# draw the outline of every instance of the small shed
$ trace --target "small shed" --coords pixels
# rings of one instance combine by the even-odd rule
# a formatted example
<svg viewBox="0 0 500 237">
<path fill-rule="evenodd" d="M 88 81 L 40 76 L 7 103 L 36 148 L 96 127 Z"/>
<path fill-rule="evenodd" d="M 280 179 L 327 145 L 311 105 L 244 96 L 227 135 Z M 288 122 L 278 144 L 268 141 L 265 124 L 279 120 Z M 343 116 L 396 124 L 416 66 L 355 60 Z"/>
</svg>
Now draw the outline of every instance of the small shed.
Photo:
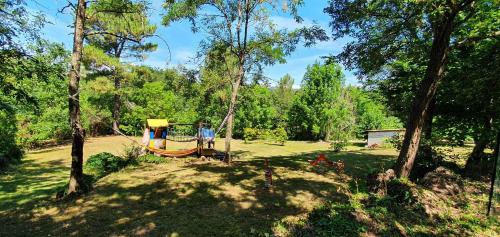
<svg viewBox="0 0 500 237">
<path fill-rule="evenodd" d="M 375 144 L 382 146 L 386 140 L 397 135 L 401 135 L 405 133 L 405 129 L 379 129 L 377 130 L 366 130 L 367 136 L 367 146 L 372 146 Z"/>
</svg>

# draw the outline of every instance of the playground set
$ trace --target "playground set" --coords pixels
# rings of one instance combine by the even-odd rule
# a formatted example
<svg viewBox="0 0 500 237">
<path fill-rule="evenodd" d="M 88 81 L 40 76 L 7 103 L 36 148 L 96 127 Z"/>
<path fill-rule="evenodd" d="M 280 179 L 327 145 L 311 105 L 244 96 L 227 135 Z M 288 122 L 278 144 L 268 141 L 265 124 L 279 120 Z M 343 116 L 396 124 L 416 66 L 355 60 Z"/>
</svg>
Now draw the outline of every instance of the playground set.
<svg viewBox="0 0 500 237">
<path fill-rule="evenodd" d="M 193 155 L 209 157 L 218 155 L 215 149 L 215 133 L 213 129 L 209 127 L 209 125 L 205 123 L 170 123 L 165 119 L 147 119 L 147 126 L 144 132 L 142 142 L 146 149 L 150 152 L 159 155 L 169 157 L 181 157 Z M 187 149 L 177 150 L 168 150 L 167 140 L 177 142 L 196 142 L 196 147 Z M 193 135 L 193 131 L 197 130 Z"/>
</svg>

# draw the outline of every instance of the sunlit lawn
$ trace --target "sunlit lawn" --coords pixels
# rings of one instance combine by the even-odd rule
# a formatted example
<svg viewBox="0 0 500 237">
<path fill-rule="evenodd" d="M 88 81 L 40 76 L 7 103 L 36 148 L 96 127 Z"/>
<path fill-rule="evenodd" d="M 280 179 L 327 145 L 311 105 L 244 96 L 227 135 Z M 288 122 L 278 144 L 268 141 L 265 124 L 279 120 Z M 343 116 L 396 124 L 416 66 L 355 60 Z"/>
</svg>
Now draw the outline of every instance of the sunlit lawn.
<svg viewBox="0 0 500 237">
<path fill-rule="evenodd" d="M 349 146 L 348 151 L 337 154 L 330 152 L 328 143 L 290 142 L 283 146 L 261 142 L 245 143 L 235 140 L 232 147 L 236 155 L 233 165 L 227 166 L 218 161 L 203 161 L 192 158 L 171 159 L 168 163 L 159 165 L 143 164 L 108 176 L 99 181 L 92 192 L 73 203 L 54 203 L 53 198 L 57 189 L 67 182 L 70 163 L 70 146 L 65 146 L 28 153 L 19 169 L 0 176 L 0 218 L 8 224 L 0 230 L 0 234 L 23 235 L 32 234 L 39 235 L 83 234 L 108 236 L 121 234 L 130 235 L 141 234 L 191 236 L 244 236 L 271 233 L 273 221 L 285 218 L 296 218 L 304 215 L 323 201 L 343 197 L 342 190 L 352 177 L 364 177 L 368 170 L 385 166 L 395 157 L 396 152 L 392 150 L 368 150 L 358 146 Z M 307 161 L 324 152 L 332 160 L 345 160 L 347 176 L 342 178 L 332 172 L 320 176 L 312 171 Z M 85 157 L 104 151 L 120 154 L 129 141 L 121 137 L 90 138 L 85 145 Z M 274 172 L 274 189 L 271 193 L 263 190 L 264 181 L 263 158 L 269 158 Z M 195 144 L 168 144 L 175 149 L 189 148 Z M 216 147 L 221 148 L 222 142 L 217 142 Z"/>
<path fill-rule="evenodd" d="M 74 201 L 54 201 L 55 192 L 68 181 L 70 161 L 70 146 L 65 146 L 32 152 L 28 152 L 22 165 L 16 170 L 0 176 L 0 236 L 20 235 L 25 236 L 55 236 L 80 235 L 95 236 L 142 235 L 165 236 L 263 236 L 274 233 L 280 222 L 294 223 L 306 217 L 311 210 L 326 201 L 346 200 L 353 183 L 363 183 L 367 173 L 374 170 L 387 169 L 396 158 L 397 152 L 391 149 L 366 149 L 361 144 L 349 146 L 345 152 L 332 153 L 327 142 L 288 142 L 283 146 L 258 141 L 247 144 L 235 139 L 232 144 L 236 159 L 230 167 L 216 160 L 211 161 L 192 158 L 169 159 L 166 164 L 141 164 L 110 175 L 98 181 L 91 193 Z M 102 137 L 89 139 L 85 145 L 85 157 L 104 151 L 119 154 L 130 141 L 122 137 Z M 330 160 L 343 160 L 345 164 L 345 175 L 339 175 L 332 171 L 320 175 L 313 172 L 307 160 L 317 158 L 318 153 L 325 153 Z M 264 158 L 268 158 L 273 169 L 274 189 L 270 192 L 264 191 Z M 184 149 L 193 147 L 194 143 L 169 143 L 170 149 Z M 222 149 L 223 141 L 218 141 L 215 147 Z"/>
</svg>

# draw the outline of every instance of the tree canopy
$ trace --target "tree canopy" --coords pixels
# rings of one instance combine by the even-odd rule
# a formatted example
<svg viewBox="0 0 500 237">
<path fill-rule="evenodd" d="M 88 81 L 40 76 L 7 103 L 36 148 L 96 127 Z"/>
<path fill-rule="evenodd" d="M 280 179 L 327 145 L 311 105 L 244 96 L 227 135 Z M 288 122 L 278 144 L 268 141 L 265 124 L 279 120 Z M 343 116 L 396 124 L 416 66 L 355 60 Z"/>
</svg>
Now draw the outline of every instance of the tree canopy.
<svg viewBox="0 0 500 237">
<path fill-rule="evenodd" d="M 289 31 L 285 29 L 279 29 L 270 19 L 271 12 L 276 11 L 289 14 L 298 22 L 302 21 L 297 9 L 304 2 L 300 1 L 286 1 L 285 5 L 280 5 L 281 1 L 270 0 L 266 1 L 254 0 L 222 1 L 203 0 L 199 1 L 182 0 L 180 1 L 169 1 L 164 6 L 167 12 L 163 18 L 163 24 L 167 26 L 172 22 L 183 20 L 189 20 L 192 24 L 192 29 L 195 33 L 201 29 L 206 33 L 207 37 L 202 41 L 200 55 L 210 55 L 210 60 L 216 60 L 226 66 L 226 74 L 231 84 L 232 92 L 227 115 L 223 121 L 226 125 L 226 161 L 231 162 L 231 151 L 230 146 L 233 133 L 233 115 L 237 100 L 239 88 L 246 77 L 246 73 L 259 68 L 263 65 L 271 65 L 277 62 L 285 63 L 285 57 L 293 51 L 301 39 L 306 39 L 305 45 L 311 45 L 317 40 L 328 39 L 321 27 L 316 26 Z"/>
</svg>

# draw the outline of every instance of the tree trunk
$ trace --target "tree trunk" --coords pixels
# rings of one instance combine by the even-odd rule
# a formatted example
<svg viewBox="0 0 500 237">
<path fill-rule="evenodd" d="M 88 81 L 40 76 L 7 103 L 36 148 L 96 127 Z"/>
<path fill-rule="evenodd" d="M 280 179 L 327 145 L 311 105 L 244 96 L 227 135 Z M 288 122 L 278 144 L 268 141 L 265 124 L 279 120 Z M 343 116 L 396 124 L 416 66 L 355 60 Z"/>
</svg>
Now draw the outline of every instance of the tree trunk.
<svg viewBox="0 0 500 237">
<path fill-rule="evenodd" d="M 468 167 L 469 163 L 472 162 L 476 162 L 480 161 L 483 156 L 484 158 L 484 151 L 490 141 L 490 137 L 492 129 L 492 125 L 493 121 L 491 117 L 484 119 L 484 123 L 482 131 L 480 129 L 481 135 L 480 133 L 476 140 L 475 138 L 474 141 L 475 145 L 472 152 L 467 161 L 466 167 Z"/>
<path fill-rule="evenodd" d="M 423 131 L 424 133 L 424 138 L 426 142 L 422 147 L 424 156 L 428 158 L 431 158 L 433 154 L 432 153 L 432 146 L 431 142 L 432 138 L 432 123 L 434 115 L 435 99 L 433 99 L 429 105 L 425 118 Z"/>
<path fill-rule="evenodd" d="M 113 108 L 112 112 L 113 122 L 112 126 L 114 135 L 119 135 L 120 116 L 121 114 L 121 98 L 119 92 L 120 94 L 121 82 L 121 76 L 119 72 L 115 69 L 114 76 L 114 86 L 115 92 L 114 97 Z M 113 50 L 115 51 L 114 56 L 119 62 L 120 60 L 122 51 L 125 45 L 126 40 L 122 40 L 121 42 L 117 44 L 117 47 Z"/>
<path fill-rule="evenodd" d="M 121 99 L 119 93 L 119 91 L 121 87 L 121 79 L 119 75 L 115 75 L 114 82 L 115 89 L 114 100 L 112 116 L 113 116 L 113 123 L 112 125 L 113 129 L 113 133 L 114 135 L 118 135 L 119 127 L 120 116 L 121 104 Z"/>
<path fill-rule="evenodd" d="M 429 105 L 426 115 L 424 125 L 425 125 L 424 134 L 424 138 L 430 140 L 432 139 L 432 124 L 434 116 L 434 110 L 436 102 L 434 98 Z"/>
<path fill-rule="evenodd" d="M 497 141 L 494 154 L 494 161 L 491 179 L 489 196 L 488 201 L 488 205 L 487 216 L 491 215 L 489 214 L 491 213 L 495 215 L 498 213 L 497 205 L 492 205 L 493 199 L 492 201 L 495 192 L 494 188 L 496 187 L 500 187 L 500 180 L 498 174 L 500 171 L 500 167 L 498 163 L 499 156 L 498 151 L 500 148 L 500 130 L 497 135 Z M 498 202 L 498 197 L 497 200 Z"/>
<path fill-rule="evenodd" d="M 243 65 L 242 63 L 239 67 L 238 73 L 238 77 L 236 81 L 232 86 L 232 92 L 227 122 L 226 128 L 225 147 L 225 152 L 226 154 L 224 162 L 229 163 L 232 161 L 231 148 L 231 143 L 233 131 L 233 127 L 234 113 L 237 97 L 238 91 L 242 80 L 244 76 L 244 70 Z"/>
<path fill-rule="evenodd" d="M 493 155 L 494 157 L 498 157 L 499 156 L 500 144 L 500 129 L 497 133 L 496 139 L 496 143 L 495 143 L 496 145 L 494 149 Z"/>
<path fill-rule="evenodd" d="M 413 101 L 410 114 L 406 124 L 406 132 L 404 138 L 402 147 L 396 165 L 396 172 L 398 177 L 408 177 L 413 166 L 418 149 L 423 124 L 430 104 L 436 92 L 439 80 L 442 78 L 445 67 L 445 63 L 447 59 L 451 34 L 453 30 L 454 20 L 456 13 L 450 13 L 444 20 L 435 30 L 433 34 L 433 40 L 429 60 L 424 78 L 421 83 L 418 91 Z"/>
<path fill-rule="evenodd" d="M 81 123 L 80 116 L 79 92 L 80 68 L 82 55 L 84 32 L 85 11 L 86 5 L 85 0 L 78 0 L 78 3 L 75 16 L 75 24 L 72 56 L 71 61 L 70 79 L 68 88 L 69 94 L 69 108 L 70 124 L 72 131 L 72 147 L 71 154 L 72 160 L 70 178 L 68 189 L 68 194 L 78 192 L 83 186 L 83 157 L 84 135 L 84 131 Z"/>
</svg>

